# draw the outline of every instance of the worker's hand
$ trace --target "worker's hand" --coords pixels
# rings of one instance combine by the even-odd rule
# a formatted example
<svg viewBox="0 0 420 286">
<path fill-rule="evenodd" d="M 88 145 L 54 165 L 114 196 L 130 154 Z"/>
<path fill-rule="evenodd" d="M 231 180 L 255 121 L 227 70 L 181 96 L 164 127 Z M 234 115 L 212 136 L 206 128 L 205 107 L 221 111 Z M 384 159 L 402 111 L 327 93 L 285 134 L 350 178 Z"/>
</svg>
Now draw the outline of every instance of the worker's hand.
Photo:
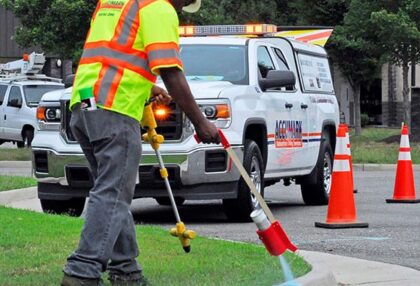
<svg viewBox="0 0 420 286">
<path fill-rule="evenodd" d="M 198 138 L 204 143 L 211 143 L 220 144 L 221 140 L 218 130 L 215 125 L 208 120 L 204 118 L 204 119 L 200 121 L 196 126 L 195 124 L 195 128 Z"/>
<path fill-rule="evenodd" d="M 172 101 L 172 97 L 169 95 L 167 91 L 162 88 L 161 88 L 158 86 L 154 85 L 151 91 L 151 97 L 154 98 L 156 103 L 159 104 L 167 105 Z"/>
</svg>

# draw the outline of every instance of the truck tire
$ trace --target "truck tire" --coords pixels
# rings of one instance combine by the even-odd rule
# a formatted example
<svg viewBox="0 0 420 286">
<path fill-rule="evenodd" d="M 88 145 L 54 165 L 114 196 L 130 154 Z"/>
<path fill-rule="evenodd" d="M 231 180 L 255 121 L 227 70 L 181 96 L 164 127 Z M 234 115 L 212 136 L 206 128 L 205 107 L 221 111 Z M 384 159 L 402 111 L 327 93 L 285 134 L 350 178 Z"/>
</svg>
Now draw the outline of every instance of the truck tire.
<svg viewBox="0 0 420 286">
<path fill-rule="evenodd" d="M 323 140 L 321 144 L 319 157 L 316 165 L 314 174 L 316 183 L 312 184 L 304 183 L 301 184 L 301 189 L 302 197 L 306 205 L 327 205 L 328 203 L 330 191 L 332 174 L 333 158 L 333 152 L 329 140 Z"/>
<path fill-rule="evenodd" d="M 71 216 L 78 217 L 82 214 L 84 207 L 86 198 L 73 198 L 69 200 L 50 200 L 40 199 L 41 204 L 43 211 L 43 212 L 53 214 L 65 214 Z"/>
<path fill-rule="evenodd" d="M 241 178 L 238 184 L 238 197 L 235 199 L 223 199 L 223 205 L 224 211 L 229 220 L 234 221 L 247 222 L 251 221 L 250 215 L 253 210 L 259 207 L 259 203 L 251 193 L 245 181 Z M 264 195 L 264 163 L 259 146 L 253 140 L 248 140 L 245 142 L 243 166 L 250 176 L 262 196 Z"/>
<path fill-rule="evenodd" d="M 156 197 L 155 199 L 158 204 L 164 206 L 171 206 L 171 203 L 169 197 Z M 181 197 L 175 197 L 175 202 L 177 206 L 178 206 L 182 205 L 185 201 L 185 199 Z"/>
</svg>

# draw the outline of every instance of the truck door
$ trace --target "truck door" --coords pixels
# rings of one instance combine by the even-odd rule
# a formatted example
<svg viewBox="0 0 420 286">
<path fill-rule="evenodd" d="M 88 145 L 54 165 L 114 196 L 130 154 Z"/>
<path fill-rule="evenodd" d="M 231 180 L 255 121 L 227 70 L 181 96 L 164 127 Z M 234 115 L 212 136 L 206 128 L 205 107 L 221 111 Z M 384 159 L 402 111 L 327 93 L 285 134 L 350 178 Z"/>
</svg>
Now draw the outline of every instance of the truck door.
<svg viewBox="0 0 420 286">
<path fill-rule="evenodd" d="M 8 87 L 7 85 L 0 84 L 0 141 L 3 137 L 4 129 L 4 105 L 6 104 L 3 104 L 5 100 L 6 94 Z"/>
<path fill-rule="evenodd" d="M 21 141 L 22 139 L 21 130 L 22 132 L 22 124 L 21 119 L 24 115 L 23 101 L 21 89 L 19 86 L 11 86 L 6 106 L 4 108 L 4 113 L 3 117 L 4 123 L 4 138 L 11 140 Z"/>
<path fill-rule="evenodd" d="M 287 137 L 292 139 L 287 144 L 288 151 L 291 155 L 292 161 L 290 166 L 296 171 L 312 168 L 313 164 L 306 159 L 308 155 L 308 141 L 318 135 L 310 131 L 309 123 L 310 100 L 309 96 L 301 92 L 299 88 L 295 87 L 293 89 L 289 88 L 290 92 L 284 92 L 289 117 L 288 116 L 288 121 L 282 123 L 287 132 L 292 132 L 292 134 Z M 270 48 L 279 70 L 291 70 L 291 68 L 294 64 L 292 60 L 287 61 L 285 55 L 279 47 L 275 46 Z M 297 84 L 299 79 L 297 73 L 295 73 Z M 288 88 L 284 89 L 283 90 L 288 91 Z"/>
<path fill-rule="evenodd" d="M 292 121 L 292 110 L 289 105 L 295 106 L 297 105 L 292 96 L 289 100 L 288 96 L 289 91 L 285 89 L 270 89 L 263 91 L 263 95 L 261 98 L 265 101 L 266 109 L 266 119 L 268 138 L 268 157 L 265 178 L 273 178 L 281 176 L 288 170 L 293 169 L 293 150 L 289 145 L 294 143 L 290 137 L 293 134 L 284 128 L 291 126 L 287 123 Z M 265 78 L 270 70 L 280 69 L 279 65 L 273 60 L 273 55 L 270 51 L 270 45 L 266 44 L 257 46 L 257 60 L 259 75 L 260 78 Z"/>
</svg>

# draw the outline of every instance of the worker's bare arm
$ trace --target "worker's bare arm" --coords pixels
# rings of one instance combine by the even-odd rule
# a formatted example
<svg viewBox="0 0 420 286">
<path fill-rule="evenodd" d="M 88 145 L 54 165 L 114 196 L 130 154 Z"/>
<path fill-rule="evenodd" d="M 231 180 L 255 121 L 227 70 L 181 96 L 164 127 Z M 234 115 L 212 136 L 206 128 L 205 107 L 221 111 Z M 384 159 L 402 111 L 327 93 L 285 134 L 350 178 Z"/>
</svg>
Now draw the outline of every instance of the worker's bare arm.
<svg viewBox="0 0 420 286">
<path fill-rule="evenodd" d="M 183 72 L 177 68 L 162 68 L 160 71 L 161 76 L 166 87 L 169 93 L 185 113 L 194 125 L 198 136 L 205 143 L 220 143 L 219 135 L 216 127 L 204 117 L 195 101 L 185 77 Z"/>
</svg>

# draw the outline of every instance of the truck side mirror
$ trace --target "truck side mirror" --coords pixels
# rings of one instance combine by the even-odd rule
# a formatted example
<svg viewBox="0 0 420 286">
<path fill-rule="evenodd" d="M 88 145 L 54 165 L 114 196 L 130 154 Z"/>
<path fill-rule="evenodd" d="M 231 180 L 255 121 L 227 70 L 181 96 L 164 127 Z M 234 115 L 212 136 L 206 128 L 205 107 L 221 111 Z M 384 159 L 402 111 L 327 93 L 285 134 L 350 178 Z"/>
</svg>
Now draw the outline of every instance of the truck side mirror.
<svg viewBox="0 0 420 286">
<path fill-rule="evenodd" d="M 20 101 L 17 99 L 11 99 L 10 102 L 9 106 L 17 108 L 21 108 L 22 106 L 22 104 L 18 102 Z"/>
<path fill-rule="evenodd" d="M 285 87 L 294 86 L 296 82 L 295 74 L 291 71 L 281 70 L 269 70 L 266 77 L 259 80 L 260 88 L 264 91 L 271 88 L 278 88 Z"/>
<path fill-rule="evenodd" d="M 74 74 L 70 74 L 72 75 L 68 75 L 65 79 L 64 84 L 66 89 L 67 88 L 73 86 L 73 84 L 75 76 Z"/>
</svg>

